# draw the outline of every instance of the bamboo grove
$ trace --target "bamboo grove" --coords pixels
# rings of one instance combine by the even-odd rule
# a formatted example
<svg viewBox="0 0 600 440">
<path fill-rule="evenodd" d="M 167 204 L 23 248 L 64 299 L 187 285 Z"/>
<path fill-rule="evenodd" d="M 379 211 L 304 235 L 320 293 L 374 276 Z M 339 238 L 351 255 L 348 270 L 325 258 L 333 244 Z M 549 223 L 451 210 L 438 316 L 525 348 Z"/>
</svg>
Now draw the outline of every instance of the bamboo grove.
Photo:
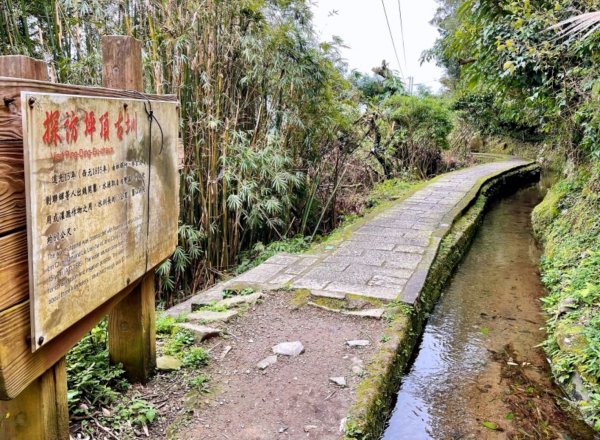
<svg viewBox="0 0 600 440">
<path fill-rule="evenodd" d="M 297 233 L 312 234 L 336 217 L 331 194 L 338 185 L 346 155 L 337 137 L 347 135 L 357 117 L 356 96 L 348 81 L 343 78 L 335 45 L 318 43 L 313 31 L 308 1 L 301 0 L 123 0 L 119 1 L 97 0 L 1 0 L 0 23 L 0 54 L 26 54 L 49 62 L 52 80 L 93 86 L 100 83 L 100 36 L 108 34 L 130 35 L 142 40 L 144 47 L 146 92 L 179 95 L 182 113 L 181 132 L 185 147 L 185 168 L 182 174 L 180 244 L 172 258 L 159 269 L 162 301 L 168 303 L 213 281 L 224 271 L 235 265 L 241 252 L 254 244 L 292 236 Z"/>
</svg>

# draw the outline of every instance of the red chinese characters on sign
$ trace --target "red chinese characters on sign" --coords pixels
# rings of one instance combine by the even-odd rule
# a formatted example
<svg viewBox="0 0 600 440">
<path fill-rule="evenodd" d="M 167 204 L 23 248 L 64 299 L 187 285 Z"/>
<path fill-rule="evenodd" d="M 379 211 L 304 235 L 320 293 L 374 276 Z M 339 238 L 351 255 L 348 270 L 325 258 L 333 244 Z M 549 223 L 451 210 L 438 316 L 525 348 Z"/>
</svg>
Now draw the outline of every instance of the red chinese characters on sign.
<svg viewBox="0 0 600 440">
<path fill-rule="evenodd" d="M 57 145 L 57 143 L 62 143 L 62 139 L 58 133 L 59 127 L 59 117 L 60 115 L 58 110 L 54 111 L 46 112 L 46 116 L 43 124 L 44 126 L 44 134 L 41 140 L 47 145 Z"/>
<path fill-rule="evenodd" d="M 117 137 L 119 140 L 123 140 L 124 130 L 124 128 L 122 124 L 124 120 L 123 116 L 123 112 L 119 112 L 119 115 L 117 120 L 114 125 L 117 130 Z"/>
<path fill-rule="evenodd" d="M 126 113 L 125 118 L 126 130 L 126 134 L 134 133 L 137 134 L 137 113 L 135 113 L 133 117 L 130 117 L 129 113 Z"/>
<path fill-rule="evenodd" d="M 91 141 L 93 141 L 93 137 L 94 133 L 96 130 L 96 120 L 95 115 L 93 111 L 87 112 L 86 110 L 84 120 L 85 124 L 85 128 L 84 135 L 90 137 Z"/>
<path fill-rule="evenodd" d="M 79 117 L 72 111 L 66 113 L 66 118 L 64 124 L 65 129 L 66 133 L 66 142 L 70 144 L 76 142 L 78 138 L 78 127 Z"/>
<path fill-rule="evenodd" d="M 89 111 L 85 110 L 78 113 L 71 110 L 62 113 L 58 110 L 46 112 L 43 124 L 44 128 L 44 133 L 42 137 L 42 142 L 48 146 L 56 146 L 64 142 L 68 144 L 76 143 L 79 137 L 79 128 L 80 122 L 84 122 L 83 135 L 89 138 L 93 143 L 98 123 L 100 139 L 105 142 L 110 141 L 111 131 L 110 117 L 108 112 L 103 113 L 98 119 L 93 111 Z M 125 135 L 138 134 L 138 117 L 136 112 L 132 116 L 126 111 L 120 111 L 116 121 L 113 125 L 116 130 L 116 135 L 119 141 L 123 140 Z"/>
<path fill-rule="evenodd" d="M 105 112 L 104 114 L 100 116 L 99 121 L 100 119 L 101 128 L 100 135 L 101 139 L 105 141 L 109 141 L 110 134 L 109 133 L 109 121 L 108 112 Z"/>
</svg>

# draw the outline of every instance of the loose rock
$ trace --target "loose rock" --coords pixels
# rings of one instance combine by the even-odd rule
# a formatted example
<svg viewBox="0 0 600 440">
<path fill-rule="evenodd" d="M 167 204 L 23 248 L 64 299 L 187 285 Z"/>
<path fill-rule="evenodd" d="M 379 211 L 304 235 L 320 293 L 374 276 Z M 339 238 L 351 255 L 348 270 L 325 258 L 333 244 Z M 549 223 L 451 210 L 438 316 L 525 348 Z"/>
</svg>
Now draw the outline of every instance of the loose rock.
<svg viewBox="0 0 600 440">
<path fill-rule="evenodd" d="M 161 356 L 156 359 L 156 366 L 157 370 L 162 371 L 173 371 L 178 370 L 182 367 L 183 363 L 178 359 L 172 356 Z"/>
<path fill-rule="evenodd" d="M 366 340 L 352 340 L 346 342 L 347 345 L 352 348 L 369 346 L 370 345 L 370 341 Z"/>
<path fill-rule="evenodd" d="M 195 342 L 199 343 L 209 338 L 219 336 L 222 331 L 219 329 L 202 325 L 193 323 L 182 323 L 177 325 L 177 327 L 182 328 L 189 330 L 193 332 L 195 336 Z"/>
<path fill-rule="evenodd" d="M 284 342 L 277 345 L 272 348 L 273 353 L 281 355 L 288 356 L 292 357 L 297 356 L 304 352 L 304 348 L 303 344 L 299 341 L 295 341 L 293 342 Z"/>
<path fill-rule="evenodd" d="M 342 311 L 343 314 L 351 316 L 355 316 L 368 318 L 381 319 L 385 313 L 385 309 L 364 309 L 366 310 L 350 311 Z"/>
<path fill-rule="evenodd" d="M 235 306 L 241 304 L 247 304 L 252 305 L 256 303 L 262 296 L 262 292 L 258 292 L 248 295 L 240 295 L 228 298 L 222 300 L 217 303 L 218 306 L 223 306 L 228 307 Z"/>
<path fill-rule="evenodd" d="M 277 357 L 275 354 L 264 359 L 257 363 L 257 368 L 261 370 L 265 370 L 267 368 L 271 365 L 275 364 L 277 361 Z"/>
<path fill-rule="evenodd" d="M 343 377 L 331 377 L 329 381 L 341 387 L 346 387 L 347 385 L 346 379 Z"/>
<path fill-rule="evenodd" d="M 358 365 L 354 365 L 352 368 L 352 372 L 356 375 L 358 376 L 362 376 L 364 373 L 364 369 L 362 366 Z"/>
<path fill-rule="evenodd" d="M 187 318 L 189 322 L 190 321 L 211 322 L 216 322 L 220 321 L 225 323 L 238 314 L 238 312 L 231 310 L 221 312 L 207 311 L 200 311 L 189 314 Z"/>
</svg>

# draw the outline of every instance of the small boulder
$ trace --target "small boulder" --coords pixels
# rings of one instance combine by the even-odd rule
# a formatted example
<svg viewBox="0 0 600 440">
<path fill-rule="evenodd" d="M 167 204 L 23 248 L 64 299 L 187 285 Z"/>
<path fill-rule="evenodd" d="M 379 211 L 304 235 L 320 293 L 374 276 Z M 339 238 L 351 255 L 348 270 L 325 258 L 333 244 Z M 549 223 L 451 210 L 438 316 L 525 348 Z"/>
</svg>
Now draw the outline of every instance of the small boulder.
<svg viewBox="0 0 600 440">
<path fill-rule="evenodd" d="M 207 339 L 218 336 L 220 335 L 221 331 L 220 329 L 210 327 L 203 325 L 192 323 L 181 323 L 176 325 L 177 327 L 189 330 L 193 332 L 195 337 L 195 342 L 199 343 Z"/>
<path fill-rule="evenodd" d="M 332 377 L 328 380 L 330 380 L 330 382 L 338 386 L 342 387 L 346 387 L 347 385 L 346 379 L 343 377 Z"/>
<path fill-rule="evenodd" d="M 254 305 L 262 296 L 262 292 L 258 292 L 248 295 L 239 295 L 229 298 L 223 299 L 216 304 L 219 306 L 231 307 L 243 304 Z"/>
<path fill-rule="evenodd" d="M 355 375 L 360 376 L 364 375 L 365 372 L 363 367 L 360 365 L 355 365 L 353 366 L 352 367 L 352 371 Z"/>
<path fill-rule="evenodd" d="M 575 310 L 578 308 L 578 303 L 576 299 L 569 297 L 564 299 L 560 302 L 560 303 L 558 307 L 558 311 L 557 313 L 559 316 L 565 313 L 570 311 Z"/>
<path fill-rule="evenodd" d="M 269 356 L 266 358 L 257 363 L 257 368 L 261 370 L 264 370 L 270 366 L 276 363 L 277 363 L 277 356 L 275 355 L 271 355 L 273 356 Z"/>
<path fill-rule="evenodd" d="M 161 356 L 156 359 L 156 366 L 157 370 L 162 371 L 173 371 L 178 370 L 182 367 L 183 363 L 178 359 L 172 356 Z"/>
<path fill-rule="evenodd" d="M 365 347 L 370 345 L 370 341 L 366 340 L 350 340 L 352 341 L 347 341 L 346 343 L 349 347 L 354 348 L 361 347 Z"/>
<path fill-rule="evenodd" d="M 188 321 L 209 322 L 226 322 L 238 314 L 238 312 L 231 310 L 227 310 L 222 312 L 206 311 L 200 311 L 192 313 L 187 316 Z"/>
<path fill-rule="evenodd" d="M 304 348 L 303 344 L 299 341 L 295 341 L 293 342 L 285 342 L 278 344 L 272 348 L 273 353 L 280 355 L 288 356 L 292 357 L 297 356 L 304 352 Z"/>
</svg>

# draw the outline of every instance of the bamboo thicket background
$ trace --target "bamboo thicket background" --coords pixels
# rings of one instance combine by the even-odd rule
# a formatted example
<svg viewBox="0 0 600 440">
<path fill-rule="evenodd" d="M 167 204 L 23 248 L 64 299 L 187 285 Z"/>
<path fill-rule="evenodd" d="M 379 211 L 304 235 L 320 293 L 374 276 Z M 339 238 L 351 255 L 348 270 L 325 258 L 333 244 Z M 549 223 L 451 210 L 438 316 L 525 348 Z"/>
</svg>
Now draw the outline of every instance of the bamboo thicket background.
<svg viewBox="0 0 600 440">
<path fill-rule="evenodd" d="M 360 145 L 360 134 L 353 128 L 360 116 L 356 90 L 344 77 L 337 43 L 320 44 L 313 32 L 308 0 L 0 0 L 0 54 L 21 54 L 47 60 L 53 81 L 86 85 L 99 85 L 101 68 L 100 36 L 112 34 L 130 35 L 142 40 L 144 47 L 146 92 L 178 95 L 181 102 L 181 131 L 185 148 L 185 167 L 181 177 L 181 209 L 179 245 L 173 257 L 159 269 L 160 301 L 168 305 L 215 281 L 222 272 L 230 269 L 240 262 L 240 254 L 256 245 L 299 235 L 311 236 L 335 226 L 339 204 L 335 196 L 341 180 L 349 171 L 373 179 L 373 173 L 350 155 Z"/>
</svg>

